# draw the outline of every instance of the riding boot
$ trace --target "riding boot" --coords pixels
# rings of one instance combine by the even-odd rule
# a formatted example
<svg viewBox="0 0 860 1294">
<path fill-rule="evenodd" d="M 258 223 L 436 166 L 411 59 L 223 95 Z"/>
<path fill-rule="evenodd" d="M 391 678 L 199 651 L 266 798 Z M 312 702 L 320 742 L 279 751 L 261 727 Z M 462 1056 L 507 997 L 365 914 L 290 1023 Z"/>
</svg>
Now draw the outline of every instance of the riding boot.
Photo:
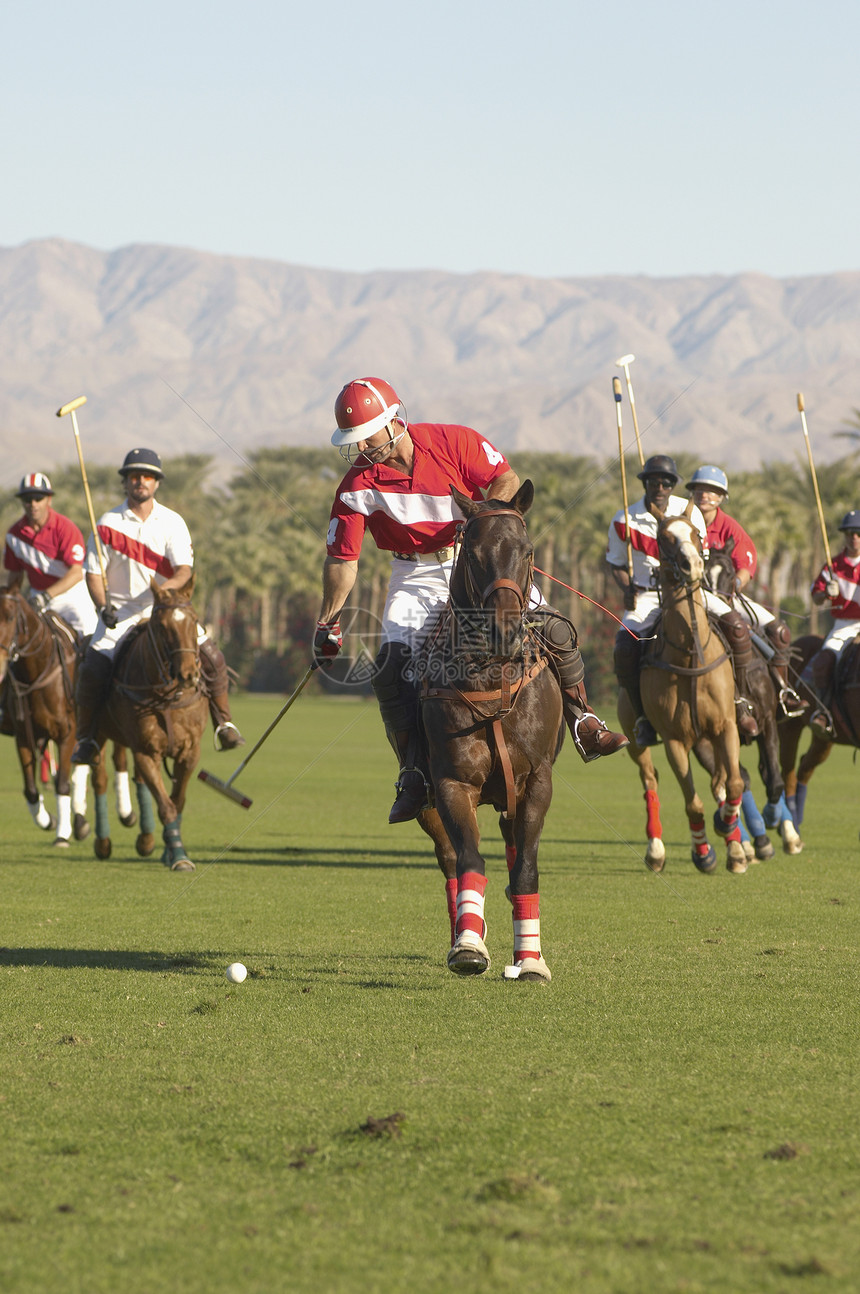
<svg viewBox="0 0 860 1294">
<path fill-rule="evenodd" d="M 577 750 L 584 762 L 590 762 L 602 756 L 612 755 L 630 744 L 626 735 L 610 731 L 605 723 L 594 712 L 588 704 L 584 682 L 580 682 L 576 686 L 562 690 L 563 714 Z"/>
<path fill-rule="evenodd" d="M 198 644 L 198 650 L 202 674 L 208 699 L 210 715 L 214 729 L 217 750 L 232 750 L 245 744 L 244 738 L 232 720 L 229 706 L 228 691 L 228 672 L 223 652 L 207 637 Z"/>
<path fill-rule="evenodd" d="M 719 617 L 719 623 L 726 637 L 732 660 L 736 685 L 736 720 L 739 734 L 742 739 L 751 739 L 759 735 L 759 727 L 754 715 L 749 694 L 748 671 L 755 660 L 750 634 L 749 625 L 737 611 L 732 610 Z"/>
<path fill-rule="evenodd" d="M 831 649 L 821 649 L 812 658 L 804 671 L 803 679 L 810 684 L 819 702 L 809 719 L 809 727 L 817 735 L 831 741 L 835 739 L 835 733 L 831 711 L 833 696 L 833 685 L 837 655 Z"/>
<path fill-rule="evenodd" d="M 614 652 L 614 668 L 619 685 L 627 692 L 634 715 L 633 736 L 637 746 L 644 748 L 658 743 L 658 736 L 651 723 L 644 714 L 640 692 L 639 673 L 641 654 L 641 641 L 623 627 L 616 636 Z"/>
<path fill-rule="evenodd" d="M 0 734 L 7 735 L 13 735 L 14 729 L 8 710 L 7 700 L 8 696 L 8 673 L 0 684 Z"/>
<path fill-rule="evenodd" d="M 72 755 L 72 763 L 94 765 L 98 762 L 100 751 L 98 728 L 101 709 L 108 691 L 113 661 L 107 654 L 88 650 L 78 670 L 75 695 L 77 720 L 76 725 L 76 745 Z"/>
<path fill-rule="evenodd" d="M 383 646 L 376 659 L 372 686 L 377 699 L 388 739 L 398 759 L 400 771 L 396 785 L 396 797 L 389 814 L 389 823 L 394 824 L 414 819 L 428 806 L 430 782 L 426 753 L 419 723 L 418 688 L 414 681 L 406 676 L 411 656 L 410 649 L 404 643 L 390 642 Z"/>
<path fill-rule="evenodd" d="M 801 697 L 790 682 L 791 639 L 790 632 L 784 622 L 775 619 L 764 627 L 764 632 L 774 652 L 768 664 L 777 690 L 778 702 L 784 718 L 799 717 L 808 707 L 808 702 Z"/>
</svg>

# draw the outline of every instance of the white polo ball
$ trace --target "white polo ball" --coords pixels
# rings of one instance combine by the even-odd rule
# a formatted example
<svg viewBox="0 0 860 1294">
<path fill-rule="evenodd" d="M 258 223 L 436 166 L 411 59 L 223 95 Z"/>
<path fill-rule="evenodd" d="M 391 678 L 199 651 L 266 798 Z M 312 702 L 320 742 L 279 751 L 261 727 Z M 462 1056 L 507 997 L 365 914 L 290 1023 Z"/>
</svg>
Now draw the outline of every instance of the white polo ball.
<svg viewBox="0 0 860 1294">
<path fill-rule="evenodd" d="M 236 962 L 229 965 L 226 970 L 226 977 L 230 982 L 238 984 L 243 982 L 247 977 L 248 971 L 244 964 L 240 962 Z"/>
</svg>

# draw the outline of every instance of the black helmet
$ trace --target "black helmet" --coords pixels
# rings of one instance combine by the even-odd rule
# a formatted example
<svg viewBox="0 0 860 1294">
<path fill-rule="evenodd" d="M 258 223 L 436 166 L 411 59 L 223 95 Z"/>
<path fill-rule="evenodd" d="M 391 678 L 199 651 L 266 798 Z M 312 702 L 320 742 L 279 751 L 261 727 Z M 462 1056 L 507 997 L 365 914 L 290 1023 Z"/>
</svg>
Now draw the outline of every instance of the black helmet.
<svg viewBox="0 0 860 1294">
<path fill-rule="evenodd" d="M 673 459 L 666 455 L 659 454 L 648 457 L 637 477 L 644 482 L 647 477 L 655 475 L 672 476 L 674 485 L 680 480 L 680 475 Z"/>
<path fill-rule="evenodd" d="M 143 448 L 135 448 L 128 452 L 121 468 L 117 471 L 123 477 L 130 472 L 138 471 L 153 475 L 160 480 L 164 477 L 160 456 L 152 450 Z"/>
<path fill-rule="evenodd" d="M 860 530 L 860 510 L 852 510 L 845 514 L 838 527 L 839 531 L 856 530 Z"/>
</svg>

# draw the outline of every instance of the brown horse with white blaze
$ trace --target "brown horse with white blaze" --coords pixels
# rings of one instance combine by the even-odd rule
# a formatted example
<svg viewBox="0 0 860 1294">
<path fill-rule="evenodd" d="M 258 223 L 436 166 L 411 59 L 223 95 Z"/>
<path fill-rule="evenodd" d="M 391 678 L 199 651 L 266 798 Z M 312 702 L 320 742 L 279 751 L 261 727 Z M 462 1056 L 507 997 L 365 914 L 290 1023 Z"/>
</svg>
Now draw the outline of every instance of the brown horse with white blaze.
<svg viewBox="0 0 860 1294">
<path fill-rule="evenodd" d="M 692 859 L 699 871 L 710 872 L 716 867 L 716 854 L 706 835 L 704 805 L 695 789 L 689 755 L 696 743 L 706 737 L 713 748 L 716 764 L 711 780 L 713 793 L 725 786 L 725 798 L 714 817 L 715 829 L 727 840 L 727 869 L 734 873 L 746 872 L 748 863 L 741 844 L 738 820 L 744 786 L 739 764 L 740 745 L 735 718 L 733 670 L 722 642 L 710 626 L 701 589 L 704 572 L 701 538 L 690 517 L 692 503 L 682 517 L 661 517 L 658 528 L 662 619 L 657 640 L 642 662 L 641 695 L 644 712 L 663 741 L 669 762 L 682 791 L 692 838 Z M 649 841 L 645 862 L 653 871 L 661 871 L 665 862 L 656 773 L 649 749 L 637 746 L 633 737 L 634 713 L 626 690 L 620 690 L 618 715 L 630 740 L 629 753 L 639 769 L 648 811 L 646 827 Z"/>
<path fill-rule="evenodd" d="M 434 838 L 442 871 L 454 861 L 457 880 L 455 940 L 447 955 L 448 968 L 459 975 L 482 974 L 490 964 L 483 913 L 487 870 L 480 849 L 477 809 L 483 803 L 500 810 L 509 863 L 514 927 L 514 958 L 505 978 L 539 982 L 552 978 L 540 951 L 537 850 L 552 792 L 552 765 L 561 747 L 564 729 L 560 686 L 546 658 L 524 624 L 532 573 L 532 549 L 524 521 L 535 491 L 527 480 L 509 503 L 497 500 L 475 501 L 453 489 L 451 493 L 466 519 L 451 580 L 449 607 L 427 649 L 428 670 L 421 703 L 436 809 L 422 815 L 422 825 Z M 440 846 L 440 835 L 447 838 L 448 850 Z"/>
<path fill-rule="evenodd" d="M 199 758 L 201 737 L 207 721 L 208 703 L 200 687 L 200 667 L 197 646 L 197 619 L 190 600 L 194 582 L 193 574 L 183 589 L 163 591 L 152 581 L 154 603 L 150 618 L 130 633 L 118 649 L 110 690 L 99 719 L 99 740 L 103 750 L 92 772 L 96 796 L 104 798 L 106 781 L 103 747 L 107 738 L 126 745 L 133 751 L 136 781 L 143 782 L 154 798 L 163 827 L 165 849 L 162 860 L 175 871 L 187 871 L 195 868 L 181 841 L 181 818 L 189 780 Z M 154 849 L 154 837 L 142 811 L 142 829 L 137 841 L 137 852 L 145 857 Z M 98 857 L 109 857 L 112 843 L 97 819 L 95 850 Z M 173 764 L 170 796 L 165 789 L 161 769 L 168 758 Z"/>
</svg>

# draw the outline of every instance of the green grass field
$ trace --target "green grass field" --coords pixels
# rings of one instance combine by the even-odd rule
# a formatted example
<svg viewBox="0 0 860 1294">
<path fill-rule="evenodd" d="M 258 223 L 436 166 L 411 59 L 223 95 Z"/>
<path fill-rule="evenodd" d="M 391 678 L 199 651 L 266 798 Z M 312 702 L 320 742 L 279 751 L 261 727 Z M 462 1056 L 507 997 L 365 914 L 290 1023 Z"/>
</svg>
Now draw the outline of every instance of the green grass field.
<svg viewBox="0 0 860 1294">
<path fill-rule="evenodd" d="M 552 985 L 518 985 L 500 977 L 513 949 L 504 857 L 492 812 L 484 810 L 491 971 L 462 982 L 445 970 L 447 926 L 442 879 L 418 827 L 386 825 L 395 770 L 374 704 L 303 697 L 239 782 L 255 803 L 248 813 L 194 781 L 182 830 L 197 873 L 178 875 L 134 855 L 133 834 L 116 825 L 112 860 L 98 863 L 88 842 L 57 852 L 29 821 L 10 739 L 0 743 L 2 837 L 0 1290 L 12 1292 L 305 1291 L 619 1291 L 855 1291 L 860 1283 L 860 1067 L 858 1063 L 858 770 L 840 749 L 812 783 L 801 856 L 778 856 L 739 877 L 695 872 L 679 793 L 667 770 L 662 782 L 668 866 L 661 878 L 643 868 L 644 810 L 637 774 L 624 755 L 585 767 L 566 745 L 542 847 L 542 929 Z M 236 716 L 252 741 L 278 711 L 281 698 L 240 698 Z M 206 747 L 202 764 L 224 778 L 239 760 Z M 249 980 L 231 987 L 223 973 L 233 959 L 247 963 Z"/>
</svg>

